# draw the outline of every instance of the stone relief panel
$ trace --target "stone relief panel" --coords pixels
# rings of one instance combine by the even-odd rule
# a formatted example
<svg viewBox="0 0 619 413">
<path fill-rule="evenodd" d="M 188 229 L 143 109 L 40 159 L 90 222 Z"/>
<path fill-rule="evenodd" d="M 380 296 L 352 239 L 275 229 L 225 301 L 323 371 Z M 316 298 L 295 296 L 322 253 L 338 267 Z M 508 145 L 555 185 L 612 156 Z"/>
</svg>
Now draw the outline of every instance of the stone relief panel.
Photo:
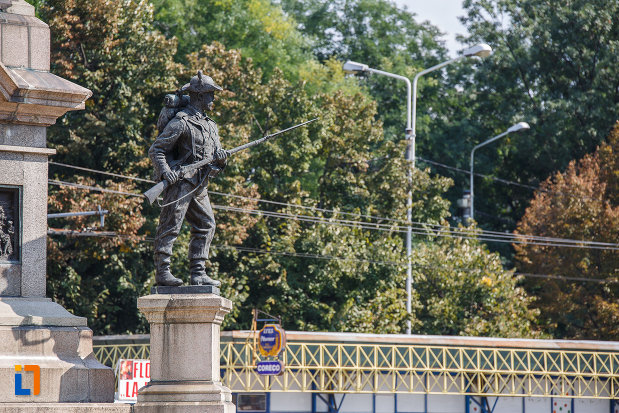
<svg viewBox="0 0 619 413">
<path fill-rule="evenodd" d="M 20 216 L 20 196 L 19 188 L 0 186 L 0 262 L 19 262 L 21 257 L 20 248 L 20 242 L 21 238 L 20 233 L 21 229 Z"/>
</svg>

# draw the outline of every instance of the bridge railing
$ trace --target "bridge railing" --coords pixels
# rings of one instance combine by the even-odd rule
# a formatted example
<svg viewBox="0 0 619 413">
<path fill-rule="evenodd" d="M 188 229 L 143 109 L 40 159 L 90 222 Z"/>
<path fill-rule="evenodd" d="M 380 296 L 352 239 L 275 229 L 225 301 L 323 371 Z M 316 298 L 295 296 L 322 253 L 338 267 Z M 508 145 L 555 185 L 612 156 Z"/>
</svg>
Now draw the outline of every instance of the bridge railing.
<svg viewBox="0 0 619 413">
<path fill-rule="evenodd" d="M 270 391 L 332 393 L 377 393 L 450 394 L 492 396 L 562 396 L 598 399 L 619 399 L 619 352 L 590 350 L 561 350 L 526 348 L 418 345 L 379 343 L 288 342 L 283 358 L 285 370 L 281 376 L 261 376 L 255 372 L 256 353 L 250 340 L 235 340 L 222 337 L 221 348 L 221 364 L 222 382 L 234 392 L 266 392 Z M 120 358 L 135 358 L 146 359 L 150 356 L 148 343 L 125 343 L 121 344 L 95 344 L 95 355 L 100 362 L 114 368 Z"/>
</svg>

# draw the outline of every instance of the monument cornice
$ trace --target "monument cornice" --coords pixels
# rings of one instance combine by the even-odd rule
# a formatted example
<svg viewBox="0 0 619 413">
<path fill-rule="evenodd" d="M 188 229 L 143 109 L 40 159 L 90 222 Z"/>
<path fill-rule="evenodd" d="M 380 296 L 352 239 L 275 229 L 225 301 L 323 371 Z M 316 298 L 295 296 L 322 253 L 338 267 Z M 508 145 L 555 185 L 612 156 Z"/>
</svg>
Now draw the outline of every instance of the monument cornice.
<svg viewBox="0 0 619 413">
<path fill-rule="evenodd" d="M 50 148 L 44 148 L 23 146 L 1 145 L 0 143 L 0 152 L 24 153 L 27 154 L 38 154 L 42 155 L 51 156 L 56 154 L 56 149 Z"/>
<path fill-rule="evenodd" d="M 72 110 L 80 110 L 85 108 L 85 101 L 93 94 L 90 90 L 46 71 L 35 70 L 23 67 L 10 67 L 0 63 L 0 121 L 10 121 L 16 123 L 33 125 L 48 126 L 54 124 L 59 117 Z"/>
</svg>

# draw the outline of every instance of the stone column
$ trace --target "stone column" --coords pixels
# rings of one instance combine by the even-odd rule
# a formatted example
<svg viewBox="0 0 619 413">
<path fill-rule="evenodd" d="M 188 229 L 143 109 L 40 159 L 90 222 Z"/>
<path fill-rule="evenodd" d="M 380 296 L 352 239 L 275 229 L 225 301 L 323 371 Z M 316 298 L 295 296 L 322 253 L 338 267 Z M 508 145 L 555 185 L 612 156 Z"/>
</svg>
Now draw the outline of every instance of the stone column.
<svg viewBox="0 0 619 413">
<path fill-rule="evenodd" d="M 23 0 L 0 0 L 0 384 L 0 412 L 65 412 L 84 411 L 102 402 L 113 402 L 114 376 L 111 369 L 97 362 L 93 355 L 91 330 L 87 327 L 85 318 L 75 316 L 46 297 L 46 266 L 48 159 L 56 151 L 46 147 L 46 129 L 68 111 L 84 109 L 86 100 L 92 95 L 89 90 L 50 73 L 50 27 L 34 16 L 34 8 Z M 39 386 L 34 371 L 23 368 L 27 365 L 39 366 Z M 18 391 L 18 376 L 24 391 Z M 122 411 L 101 407 L 102 411 Z"/>
<path fill-rule="evenodd" d="M 143 312 L 150 324 L 151 382 L 145 387 L 139 390 L 137 403 L 134 407 L 134 413 L 236 413 L 236 408 L 232 403 L 230 390 L 222 385 L 220 375 L 220 326 L 224 317 L 232 308 L 232 302 L 213 293 L 197 294 L 152 294 L 138 299 L 138 308 Z M 192 287 L 178 287 L 186 289 Z"/>
</svg>

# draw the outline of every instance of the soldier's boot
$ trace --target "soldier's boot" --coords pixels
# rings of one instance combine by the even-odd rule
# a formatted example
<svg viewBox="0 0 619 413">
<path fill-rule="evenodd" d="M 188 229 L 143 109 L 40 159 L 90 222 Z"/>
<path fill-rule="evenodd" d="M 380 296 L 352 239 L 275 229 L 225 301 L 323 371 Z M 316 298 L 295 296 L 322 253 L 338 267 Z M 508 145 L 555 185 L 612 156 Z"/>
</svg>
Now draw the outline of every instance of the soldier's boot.
<svg viewBox="0 0 619 413">
<path fill-rule="evenodd" d="M 206 274 L 205 268 L 205 264 L 204 260 L 191 260 L 190 267 L 191 285 L 211 285 L 217 287 L 221 286 L 221 282 L 213 279 Z"/>
<path fill-rule="evenodd" d="M 155 280 L 157 285 L 162 286 L 179 286 L 183 284 L 183 281 L 173 276 L 170 270 L 170 256 L 165 254 L 155 254 L 155 259 L 156 271 Z"/>
</svg>

